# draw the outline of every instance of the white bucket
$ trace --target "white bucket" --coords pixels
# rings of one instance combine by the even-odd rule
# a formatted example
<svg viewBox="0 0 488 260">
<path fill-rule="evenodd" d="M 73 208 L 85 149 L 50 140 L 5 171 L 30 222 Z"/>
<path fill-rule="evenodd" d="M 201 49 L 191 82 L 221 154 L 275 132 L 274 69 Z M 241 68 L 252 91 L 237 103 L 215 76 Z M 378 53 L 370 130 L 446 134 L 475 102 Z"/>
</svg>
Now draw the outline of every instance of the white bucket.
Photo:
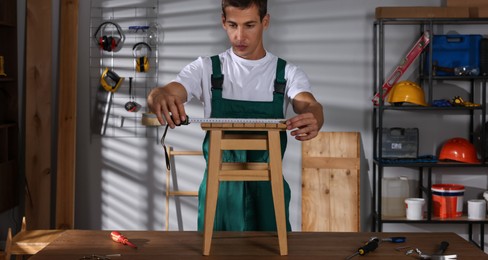
<svg viewBox="0 0 488 260">
<path fill-rule="evenodd" d="M 405 198 L 406 211 L 406 215 L 407 219 L 412 220 L 422 220 L 424 211 L 423 212 L 423 207 L 425 203 L 425 199 L 421 198 L 407 198 L 406 200 Z"/>
</svg>

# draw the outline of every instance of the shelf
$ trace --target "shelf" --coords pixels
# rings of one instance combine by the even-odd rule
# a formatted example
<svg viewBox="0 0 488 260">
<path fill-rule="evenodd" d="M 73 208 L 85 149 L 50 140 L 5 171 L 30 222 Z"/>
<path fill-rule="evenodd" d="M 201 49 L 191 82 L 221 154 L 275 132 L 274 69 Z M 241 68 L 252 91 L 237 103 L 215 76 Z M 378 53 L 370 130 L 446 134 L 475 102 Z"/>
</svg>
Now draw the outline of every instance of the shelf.
<svg viewBox="0 0 488 260">
<path fill-rule="evenodd" d="M 409 111 L 416 110 L 437 111 L 465 111 L 482 110 L 482 107 L 437 107 L 429 106 L 423 107 L 425 106 L 412 106 L 414 105 L 398 106 L 385 105 L 383 106 L 377 106 L 373 108 L 375 109 L 388 110 L 411 110 Z"/>
<path fill-rule="evenodd" d="M 376 158 L 375 157 L 374 162 L 374 163 L 381 167 L 407 167 L 418 168 L 422 167 L 426 168 L 457 167 L 468 167 L 472 168 L 481 167 L 488 167 L 488 163 L 484 163 L 470 164 L 466 163 L 450 162 L 440 162 L 430 163 L 426 162 L 422 163 L 410 163 L 406 162 L 398 163 L 389 163 L 381 162 Z"/>
<path fill-rule="evenodd" d="M 382 218 L 382 222 L 387 223 L 447 223 L 451 224 L 456 223 L 460 224 L 473 223 L 484 223 L 488 222 L 488 218 L 477 220 L 468 219 L 468 216 L 464 215 L 463 216 L 455 218 L 442 218 L 434 217 L 430 220 L 426 219 L 427 218 L 420 220 L 409 220 L 405 218 L 407 217 L 392 217 Z"/>
<path fill-rule="evenodd" d="M 462 81 L 477 80 L 479 81 L 488 80 L 488 77 L 486 76 L 432 76 L 432 79 L 435 80 L 443 80 Z M 425 76 L 420 76 L 420 79 L 424 79 L 425 80 L 429 79 L 429 76 L 423 75 Z"/>
<path fill-rule="evenodd" d="M 382 18 L 375 20 L 375 24 L 383 23 L 384 24 L 389 24 L 396 25 L 394 24 L 403 25 L 423 25 L 427 24 L 442 25 L 463 25 L 461 24 L 469 25 L 484 24 L 488 23 L 488 18 Z"/>
</svg>

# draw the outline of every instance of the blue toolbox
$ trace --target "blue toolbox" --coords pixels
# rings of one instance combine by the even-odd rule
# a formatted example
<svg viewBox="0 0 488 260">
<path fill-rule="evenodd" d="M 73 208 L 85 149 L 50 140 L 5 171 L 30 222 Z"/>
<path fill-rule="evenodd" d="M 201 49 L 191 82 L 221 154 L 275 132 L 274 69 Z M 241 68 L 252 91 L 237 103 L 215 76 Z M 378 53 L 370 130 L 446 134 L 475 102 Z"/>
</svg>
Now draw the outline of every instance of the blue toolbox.
<svg viewBox="0 0 488 260">
<path fill-rule="evenodd" d="M 434 35 L 432 43 L 432 71 L 434 76 L 475 76 L 480 74 L 480 45 L 482 37 L 481 35 L 462 35 L 452 34 L 450 35 Z M 428 71 L 429 58 L 426 55 L 426 70 Z"/>
<path fill-rule="evenodd" d="M 382 158 L 418 158 L 418 152 L 419 132 L 418 128 L 402 128 L 396 127 L 394 128 L 382 128 Z"/>
</svg>

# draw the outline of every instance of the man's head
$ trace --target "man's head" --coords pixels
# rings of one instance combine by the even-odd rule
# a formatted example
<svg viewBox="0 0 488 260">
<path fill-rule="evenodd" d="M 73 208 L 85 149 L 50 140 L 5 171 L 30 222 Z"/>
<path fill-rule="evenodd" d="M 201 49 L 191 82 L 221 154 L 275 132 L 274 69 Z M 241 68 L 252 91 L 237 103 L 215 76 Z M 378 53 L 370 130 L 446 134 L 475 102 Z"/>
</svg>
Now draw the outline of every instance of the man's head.
<svg viewBox="0 0 488 260">
<path fill-rule="evenodd" d="M 232 45 L 233 52 L 240 57 L 247 59 L 256 60 L 264 57 L 266 53 L 263 44 L 263 32 L 269 25 L 269 14 L 267 14 L 267 0 L 222 0 L 222 7 L 223 11 L 222 16 L 222 23 Z"/>
<path fill-rule="evenodd" d="M 222 0 L 222 13 L 225 19 L 226 13 L 225 8 L 229 6 L 236 7 L 241 9 L 245 9 L 249 8 L 254 5 L 258 8 L 259 12 L 259 15 L 261 20 L 266 16 L 267 12 L 267 0 Z"/>
</svg>

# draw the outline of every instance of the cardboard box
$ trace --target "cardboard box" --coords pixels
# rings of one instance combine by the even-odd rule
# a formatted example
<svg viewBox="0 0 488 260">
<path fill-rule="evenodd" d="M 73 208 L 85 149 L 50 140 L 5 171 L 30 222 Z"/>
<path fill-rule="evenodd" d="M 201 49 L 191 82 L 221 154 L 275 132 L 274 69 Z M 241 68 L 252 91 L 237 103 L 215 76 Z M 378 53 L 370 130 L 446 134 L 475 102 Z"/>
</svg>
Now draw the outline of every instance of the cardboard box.
<svg viewBox="0 0 488 260">
<path fill-rule="evenodd" d="M 488 16 L 488 6 L 482 6 L 478 7 L 467 7 L 469 8 L 469 12 L 470 18 L 487 18 Z"/>
<path fill-rule="evenodd" d="M 488 1 L 484 0 L 447 0 L 447 7 L 471 7 L 488 6 Z"/>
<path fill-rule="evenodd" d="M 487 18 L 488 16 L 488 1 L 486 0 L 447 0 L 447 6 L 450 7 L 467 7 L 469 8 L 470 18 Z"/>
<path fill-rule="evenodd" d="M 477 12 L 473 14 L 472 18 L 488 18 L 488 6 L 477 7 Z M 470 11 L 470 16 L 471 14 L 471 9 Z"/>
<path fill-rule="evenodd" d="M 412 6 L 410 7 L 376 7 L 375 17 L 378 19 L 385 18 L 469 18 L 469 7 L 442 7 Z"/>
</svg>

